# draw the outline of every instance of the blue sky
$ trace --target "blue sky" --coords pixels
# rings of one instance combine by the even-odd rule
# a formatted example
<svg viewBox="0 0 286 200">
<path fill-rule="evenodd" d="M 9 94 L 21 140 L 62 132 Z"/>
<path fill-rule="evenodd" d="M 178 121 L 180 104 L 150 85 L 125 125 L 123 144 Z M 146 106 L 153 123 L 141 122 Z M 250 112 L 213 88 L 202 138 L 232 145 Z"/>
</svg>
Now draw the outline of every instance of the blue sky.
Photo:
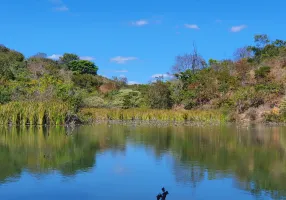
<svg viewBox="0 0 286 200">
<path fill-rule="evenodd" d="M 154 74 L 164 74 L 170 71 L 176 55 L 192 52 L 192 44 L 195 42 L 199 52 L 206 60 L 210 58 L 218 59 L 231 58 L 235 49 L 252 43 L 254 34 L 268 34 L 271 39 L 286 39 L 286 14 L 285 10 L 286 0 L 178 0 L 174 1 L 158 0 L 148 0 L 142 1 L 126 0 L 114 1 L 108 0 L 102 1 L 94 0 L 1 0 L 0 7 L 0 44 L 4 44 L 10 48 L 23 52 L 27 57 L 39 52 L 43 52 L 54 58 L 66 52 L 76 53 L 84 59 L 93 60 L 99 67 L 99 74 L 109 77 L 116 76 L 126 76 L 130 82 L 148 83 Z"/>
</svg>

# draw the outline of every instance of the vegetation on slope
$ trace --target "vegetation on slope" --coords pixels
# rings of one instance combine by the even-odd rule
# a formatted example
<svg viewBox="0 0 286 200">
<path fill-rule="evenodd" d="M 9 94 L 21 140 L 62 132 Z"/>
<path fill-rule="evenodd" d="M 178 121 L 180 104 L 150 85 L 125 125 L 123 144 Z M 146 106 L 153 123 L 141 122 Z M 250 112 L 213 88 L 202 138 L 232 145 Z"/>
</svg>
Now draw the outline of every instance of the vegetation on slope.
<svg viewBox="0 0 286 200">
<path fill-rule="evenodd" d="M 208 63 L 197 53 L 196 49 L 191 53 L 176 57 L 175 63 L 172 68 L 172 78 L 168 81 L 159 76 L 156 81 L 148 84 L 127 85 L 127 78 L 114 78 L 110 80 L 97 75 L 98 68 L 92 61 L 80 60 L 79 56 L 69 53 L 64 54 L 59 60 L 51 60 L 41 53 L 26 59 L 23 54 L 0 45 L 0 105 L 1 123 L 40 124 L 44 123 L 55 124 L 61 124 L 66 122 L 70 119 L 75 119 L 78 114 L 87 113 L 82 119 L 91 119 L 88 117 L 100 112 L 99 108 L 106 108 L 105 112 L 110 112 L 104 118 L 113 113 L 113 109 L 127 109 L 141 108 L 133 112 L 140 112 L 153 113 L 153 109 L 194 110 L 218 110 L 232 121 L 271 121 L 286 122 L 285 96 L 286 58 L 286 41 L 280 40 L 270 41 L 267 35 L 255 35 L 254 40 L 254 45 L 237 49 L 234 60 L 218 60 L 210 59 Z M 29 106 L 34 106 L 38 109 L 45 108 L 37 114 L 30 115 Z M 51 110 L 55 103 L 64 110 L 58 110 L 64 117 L 57 114 Z M 39 113 L 50 113 L 48 119 L 47 114 L 39 114 Z M 170 115 L 168 110 L 164 115 Z"/>
</svg>

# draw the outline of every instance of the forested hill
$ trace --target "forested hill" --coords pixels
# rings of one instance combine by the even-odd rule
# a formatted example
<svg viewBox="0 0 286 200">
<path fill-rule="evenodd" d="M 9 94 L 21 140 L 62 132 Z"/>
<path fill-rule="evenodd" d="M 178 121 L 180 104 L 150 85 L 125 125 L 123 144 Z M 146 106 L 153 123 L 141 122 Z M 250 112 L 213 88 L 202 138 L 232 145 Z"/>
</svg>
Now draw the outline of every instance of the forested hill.
<svg viewBox="0 0 286 200">
<path fill-rule="evenodd" d="M 97 75 L 98 68 L 93 62 L 80 59 L 77 55 L 69 53 L 64 54 L 59 60 L 48 59 L 45 55 L 40 53 L 27 59 L 22 53 L 9 49 L 1 44 L 0 49 L 0 124 L 15 121 L 25 123 L 31 123 L 36 120 L 34 115 L 29 120 L 20 116 L 29 114 L 35 105 L 43 107 L 41 119 L 51 113 L 57 116 L 56 111 L 66 114 L 53 121 L 66 121 L 67 116 L 80 114 L 82 110 L 90 110 L 89 114 L 100 108 L 111 109 L 115 108 L 126 109 L 134 108 L 143 109 L 147 112 L 151 109 L 170 109 L 183 111 L 188 110 L 217 110 L 224 114 L 231 121 L 252 121 L 261 122 L 265 121 L 286 122 L 286 103 L 285 94 L 286 72 L 286 41 L 280 40 L 270 40 L 267 35 L 255 35 L 254 40 L 254 45 L 240 48 L 236 51 L 232 60 L 217 60 L 211 59 L 207 62 L 195 49 L 190 53 L 176 57 L 175 62 L 165 67 L 169 70 L 172 65 L 172 78 L 166 81 L 159 76 L 156 81 L 146 84 L 128 85 L 127 79 L 115 77 L 111 80 Z M 14 112 L 16 117 L 6 117 Z M 48 111 L 49 106 L 54 107 Z M 26 110 L 30 106 L 30 110 Z"/>
</svg>

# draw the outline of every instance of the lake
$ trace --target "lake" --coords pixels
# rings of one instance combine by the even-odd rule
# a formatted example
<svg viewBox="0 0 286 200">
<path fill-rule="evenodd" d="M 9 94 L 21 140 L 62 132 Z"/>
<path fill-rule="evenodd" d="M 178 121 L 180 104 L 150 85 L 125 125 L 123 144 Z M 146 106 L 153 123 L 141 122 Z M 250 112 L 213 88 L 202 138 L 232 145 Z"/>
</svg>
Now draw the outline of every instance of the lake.
<svg viewBox="0 0 286 200">
<path fill-rule="evenodd" d="M 286 199 L 286 127 L 269 127 L 261 126 L 239 127 L 234 125 L 194 127 L 186 126 L 168 126 L 160 127 L 141 125 L 100 124 L 91 126 L 69 127 L 0 127 L 0 200 L 40 200 L 61 199 L 78 200 L 93 199 L 112 200 L 116 199 L 129 200 L 155 200 L 157 195 L 163 186 L 169 191 L 168 200 L 238 199 Z"/>
</svg>

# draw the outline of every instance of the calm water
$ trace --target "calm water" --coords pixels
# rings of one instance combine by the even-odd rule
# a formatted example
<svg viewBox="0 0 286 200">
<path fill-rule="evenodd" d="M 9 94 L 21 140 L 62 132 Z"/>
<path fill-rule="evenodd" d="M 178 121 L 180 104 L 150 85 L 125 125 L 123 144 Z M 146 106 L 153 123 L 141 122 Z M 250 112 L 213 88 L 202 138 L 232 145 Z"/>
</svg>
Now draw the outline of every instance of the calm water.
<svg viewBox="0 0 286 200">
<path fill-rule="evenodd" d="M 218 127 L 163 127 L 159 128 L 143 126 L 105 125 L 98 125 L 94 126 L 86 126 L 69 129 L 63 127 L 57 128 L 0 128 L 0 199 L 40 200 L 61 199 L 77 200 L 94 199 L 112 200 L 116 199 L 129 200 L 155 200 L 162 186 L 166 187 L 170 194 L 166 200 L 232 199 L 284 199 L 286 195 L 286 128 L 280 127 L 262 127 L 238 128 L 234 126 Z"/>
</svg>

